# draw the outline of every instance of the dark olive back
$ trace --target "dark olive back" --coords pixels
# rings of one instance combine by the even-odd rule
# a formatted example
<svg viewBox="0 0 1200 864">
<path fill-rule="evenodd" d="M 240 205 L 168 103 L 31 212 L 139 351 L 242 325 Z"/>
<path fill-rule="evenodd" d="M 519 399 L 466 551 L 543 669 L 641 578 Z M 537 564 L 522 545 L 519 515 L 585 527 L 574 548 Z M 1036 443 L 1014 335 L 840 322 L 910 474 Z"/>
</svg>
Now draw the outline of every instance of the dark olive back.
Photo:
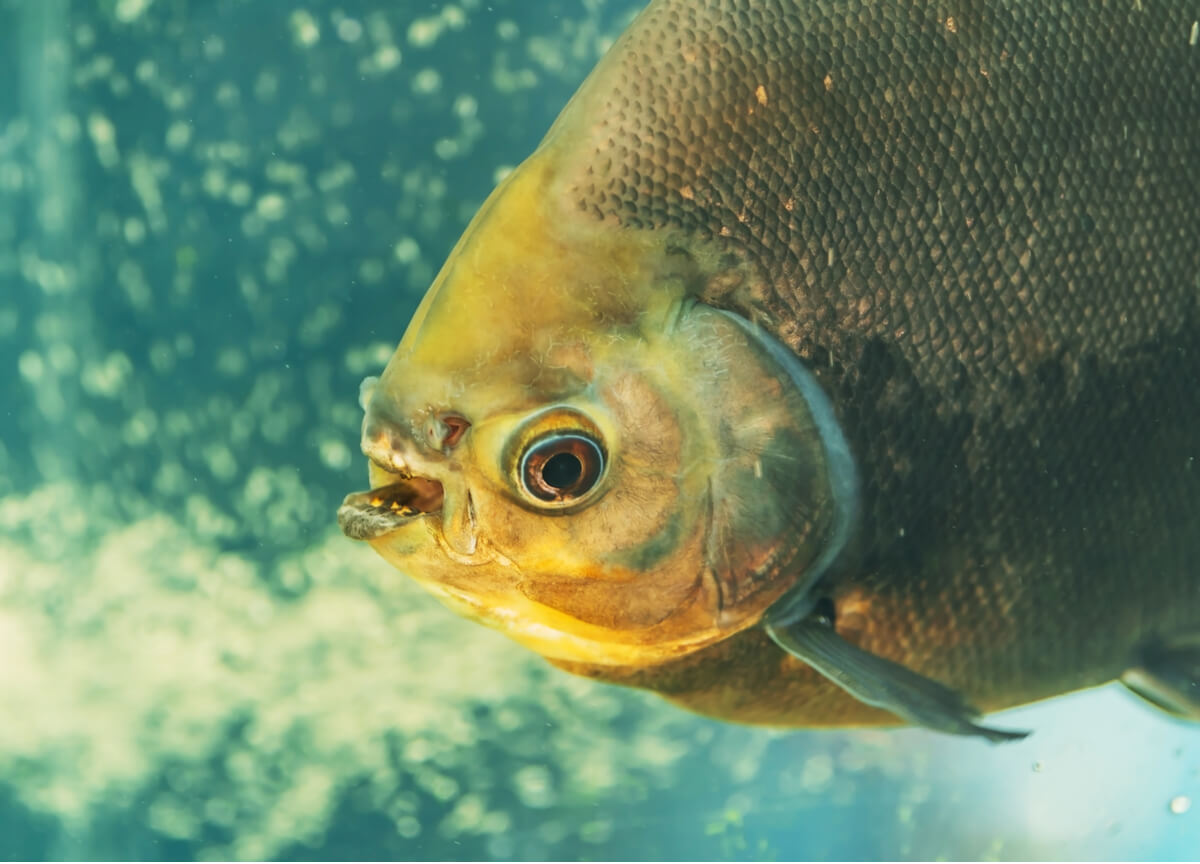
<svg viewBox="0 0 1200 864">
<path fill-rule="evenodd" d="M 567 170 L 577 206 L 609 225 L 660 231 L 667 242 L 708 258 L 724 255 L 739 279 L 717 271 L 696 292 L 764 323 L 806 361 L 830 393 L 862 469 L 864 513 L 853 552 L 831 583 L 841 630 L 865 646 L 965 690 L 984 707 L 997 707 L 1111 679 L 1122 672 L 1144 641 L 1200 628 L 1200 328 L 1200 9 L 1178 0 L 1050 3 L 1006 0 L 656 0 L 613 49 L 589 140 Z M 635 674 L 576 669 L 673 693 L 688 704 L 741 719 L 819 723 L 871 717 L 753 632 L 672 666 Z"/>
</svg>

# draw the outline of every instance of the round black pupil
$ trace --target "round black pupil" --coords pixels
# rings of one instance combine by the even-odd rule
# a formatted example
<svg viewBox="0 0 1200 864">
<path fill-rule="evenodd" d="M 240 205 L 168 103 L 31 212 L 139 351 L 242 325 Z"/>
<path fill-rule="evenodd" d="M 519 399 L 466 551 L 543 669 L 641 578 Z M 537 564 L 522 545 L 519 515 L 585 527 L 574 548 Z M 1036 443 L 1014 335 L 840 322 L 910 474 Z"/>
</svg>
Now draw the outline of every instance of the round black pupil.
<svg viewBox="0 0 1200 864">
<path fill-rule="evenodd" d="M 579 457 L 572 453 L 566 452 L 561 452 L 549 458 L 542 468 L 542 479 L 549 486 L 556 489 L 564 489 L 570 487 L 579 481 L 583 472 L 583 466 Z"/>
</svg>

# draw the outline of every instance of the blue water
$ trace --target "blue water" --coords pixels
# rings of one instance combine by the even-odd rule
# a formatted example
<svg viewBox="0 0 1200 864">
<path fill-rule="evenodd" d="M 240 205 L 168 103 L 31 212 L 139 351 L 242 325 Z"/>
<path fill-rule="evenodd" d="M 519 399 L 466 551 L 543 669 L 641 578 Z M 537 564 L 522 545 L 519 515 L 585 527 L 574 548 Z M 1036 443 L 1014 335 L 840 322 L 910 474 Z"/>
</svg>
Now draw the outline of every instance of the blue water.
<svg viewBox="0 0 1200 864">
<path fill-rule="evenodd" d="M 493 184 L 526 155 L 637 5 L 626 0 L 475 0 L 453 4 L 392 0 L 0 0 L 0 123 L 0 531 L 0 857 L 11 858 L 1013 858 L 1191 858 L 1200 847 L 1200 750 L 1193 728 L 1164 719 L 1113 687 L 1009 713 L 995 724 L 1037 730 L 1025 743 L 996 747 L 914 731 L 781 733 L 727 726 L 682 713 L 651 696 L 571 679 L 482 627 L 460 620 L 336 531 L 332 517 L 343 494 L 366 480 L 358 442 L 358 380 L 379 371 L 442 259 Z"/>
</svg>

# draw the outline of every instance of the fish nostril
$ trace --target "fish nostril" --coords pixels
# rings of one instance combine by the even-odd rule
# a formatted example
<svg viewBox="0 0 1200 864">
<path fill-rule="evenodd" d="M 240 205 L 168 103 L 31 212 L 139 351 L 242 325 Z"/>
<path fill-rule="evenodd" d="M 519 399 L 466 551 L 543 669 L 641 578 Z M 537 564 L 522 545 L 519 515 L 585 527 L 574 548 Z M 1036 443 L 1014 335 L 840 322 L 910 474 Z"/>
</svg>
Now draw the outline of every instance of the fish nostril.
<svg viewBox="0 0 1200 864">
<path fill-rule="evenodd" d="M 457 445 L 471 424 L 466 418 L 456 414 L 446 414 L 441 417 L 442 422 L 447 430 L 442 440 L 441 445 L 444 450 L 451 449 Z"/>
<path fill-rule="evenodd" d="M 471 424 L 468 420 L 461 415 L 454 413 L 445 413 L 432 416 L 428 419 L 425 429 L 426 438 L 432 448 L 446 454 L 458 444 Z"/>
</svg>

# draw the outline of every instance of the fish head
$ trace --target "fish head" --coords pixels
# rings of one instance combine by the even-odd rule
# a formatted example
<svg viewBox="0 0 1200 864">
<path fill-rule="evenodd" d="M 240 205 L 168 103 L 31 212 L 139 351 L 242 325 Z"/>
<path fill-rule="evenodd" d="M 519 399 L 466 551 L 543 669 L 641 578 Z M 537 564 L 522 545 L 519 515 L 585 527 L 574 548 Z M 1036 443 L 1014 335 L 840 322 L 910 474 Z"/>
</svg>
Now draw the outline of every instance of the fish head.
<svg viewBox="0 0 1200 864">
<path fill-rule="evenodd" d="M 750 626 L 822 556 L 837 518 L 836 488 L 819 423 L 778 343 L 745 320 L 696 300 L 697 258 L 658 234 L 600 226 L 567 208 L 552 148 L 543 148 L 496 189 L 465 233 L 427 294 L 381 377 L 364 383 L 362 450 L 370 459 L 371 490 L 348 496 L 338 515 L 347 536 L 368 541 L 383 557 L 457 609 L 555 660 L 635 667 L 658 663 L 694 651 Z"/>
</svg>

